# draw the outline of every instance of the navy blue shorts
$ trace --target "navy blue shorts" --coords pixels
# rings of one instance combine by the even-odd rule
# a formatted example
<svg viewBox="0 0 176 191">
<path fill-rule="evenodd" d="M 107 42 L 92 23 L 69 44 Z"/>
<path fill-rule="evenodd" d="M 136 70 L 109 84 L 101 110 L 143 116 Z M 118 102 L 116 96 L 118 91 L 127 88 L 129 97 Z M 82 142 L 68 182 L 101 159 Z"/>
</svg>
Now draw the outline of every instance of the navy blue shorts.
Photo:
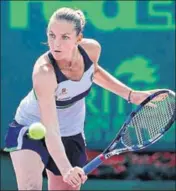
<svg viewBox="0 0 176 191">
<path fill-rule="evenodd" d="M 44 139 L 42 140 L 36 140 L 30 139 L 27 135 L 28 131 L 28 127 L 23 125 L 18 124 L 18 123 L 14 120 L 9 126 L 5 139 L 5 151 L 10 152 L 18 150 L 27 149 L 32 150 L 38 153 L 41 157 L 46 169 L 50 170 L 52 172 L 56 175 L 60 175 L 60 172 L 52 158 L 49 153 L 46 146 Z M 66 154 L 69 160 L 73 167 L 76 166 L 82 167 L 86 164 L 87 158 L 86 154 L 85 143 L 81 133 L 76 135 L 67 137 L 62 137 L 62 141 L 65 148 Z"/>
</svg>

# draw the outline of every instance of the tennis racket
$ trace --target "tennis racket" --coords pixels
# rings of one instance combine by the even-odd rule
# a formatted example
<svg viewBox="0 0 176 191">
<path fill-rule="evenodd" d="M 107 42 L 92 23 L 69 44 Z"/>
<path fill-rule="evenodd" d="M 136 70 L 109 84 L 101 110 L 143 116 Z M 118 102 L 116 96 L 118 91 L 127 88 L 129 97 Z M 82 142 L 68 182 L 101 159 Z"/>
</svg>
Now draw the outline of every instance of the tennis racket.
<svg viewBox="0 0 176 191">
<path fill-rule="evenodd" d="M 168 130 L 174 122 L 176 118 L 175 93 L 170 90 L 166 89 L 162 89 L 152 94 L 148 97 L 130 113 L 126 120 L 119 131 L 114 139 L 106 149 L 99 155 L 85 166 L 83 168 L 85 174 L 89 174 L 91 172 L 95 169 L 107 159 L 115 155 L 119 155 L 121 153 L 132 151 L 137 151 L 145 148 L 151 145 L 161 138 Z"/>
</svg>

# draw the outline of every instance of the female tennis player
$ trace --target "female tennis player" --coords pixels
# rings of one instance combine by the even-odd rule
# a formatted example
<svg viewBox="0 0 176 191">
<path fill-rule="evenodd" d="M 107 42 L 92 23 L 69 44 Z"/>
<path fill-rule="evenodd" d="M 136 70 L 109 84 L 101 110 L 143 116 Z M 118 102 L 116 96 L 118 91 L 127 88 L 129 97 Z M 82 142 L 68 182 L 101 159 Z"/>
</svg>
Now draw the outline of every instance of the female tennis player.
<svg viewBox="0 0 176 191">
<path fill-rule="evenodd" d="M 13 121 L 9 126 L 6 138 L 6 150 L 10 151 L 12 161 L 16 175 L 18 187 L 19 190 L 42 190 L 42 173 L 45 167 L 48 178 L 48 190 L 79 190 L 81 185 L 85 182 L 87 178 L 82 169 L 86 162 L 84 135 L 85 105 L 85 97 L 90 91 L 93 82 L 133 103 L 137 104 L 144 100 L 151 93 L 147 91 L 135 91 L 116 79 L 97 64 L 100 56 L 101 46 L 96 40 L 83 38 L 83 29 L 85 25 L 85 18 L 82 11 L 69 8 L 60 8 L 52 15 L 48 24 L 47 32 L 49 51 L 40 56 L 35 63 L 32 76 L 33 82 L 33 88 L 29 93 L 21 102 L 17 110 Z M 32 123 L 40 121 L 46 128 L 47 132 L 44 140 L 32 140 L 27 135 L 28 128 Z"/>
</svg>

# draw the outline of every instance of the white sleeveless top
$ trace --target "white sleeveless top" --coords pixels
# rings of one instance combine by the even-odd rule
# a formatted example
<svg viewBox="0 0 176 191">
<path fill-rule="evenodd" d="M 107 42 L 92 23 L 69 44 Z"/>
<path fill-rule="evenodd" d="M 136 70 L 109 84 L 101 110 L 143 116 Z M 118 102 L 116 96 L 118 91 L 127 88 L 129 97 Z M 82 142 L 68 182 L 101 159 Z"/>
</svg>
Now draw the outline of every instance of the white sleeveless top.
<svg viewBox="0 0 176 191">
<path fill-rule="evenodd" d="M 79 44 L 78 48 L 83 57 L 84 63 L 84 73 L 80 81 L 73 81 L 68 79 L 59 69 L 51 53 L 49 51 L 48 56 L 54 68 L 56 76 L 58 83 L 58 87 L 55 93 L 57 113 L 59 124 L 60 132 L 62 137 L 71 136 L 81 133 L 84 134 L 85 110 L 85 96 L 87 96 L 90 90 L 92 85 L 94 69 L 94 65 L 87 54 L 83 48 Z M 25 98 L 21 101 L 19 106 L 16 111 L 15 120 L 20 124 L 28 126 L 35 122 L 40 121 L 40 114 L 38 102 L 35 93 L 32 89 Z"/>
</svg>

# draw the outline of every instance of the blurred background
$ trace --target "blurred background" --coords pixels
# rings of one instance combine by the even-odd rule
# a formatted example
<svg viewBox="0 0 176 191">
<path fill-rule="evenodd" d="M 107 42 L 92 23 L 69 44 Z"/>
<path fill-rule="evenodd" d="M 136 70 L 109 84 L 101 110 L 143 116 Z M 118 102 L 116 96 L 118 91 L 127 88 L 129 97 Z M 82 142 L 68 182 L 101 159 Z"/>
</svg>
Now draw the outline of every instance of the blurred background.
<svg viewBox="0 0 176 191">
<path fill-rule="evenodd" d="M 70 7 L 82 9 L 86 15 L 87 23 L 84 33 L 84 37 L 96 39 L 102 45 L 102 51 L 99 64 L 109 72 L 123 82 L 134 89 L 143 90 L 147 90 L 157 88 L 167 88 L 175 90 L 175 1 L 84 1 L 65 1 L 1 1 L 1 190 L 13 190 L 17 189 L 16 181 L 9 154 L 3 152 L 5 132 L 8 127 L 8 123 L 13 119 L 16 109 L 20 101 L 30 90 L 32 86 L 31 75 L 33 66 L 38 56 L 47 51 L 47 47 L 41 43 L 46 41 L 46 31 L 47 23 L 51 15 L 57 8 L 64 7 Z M 176 168 L 175 158 L 176 154 L 175 127 L 173 127 L 162 139 L 150 147 L 138 153 L 129 153 L 114 157 L 101 166 L 90 174 L 87 182 L 82 188 L 82 190 L 175 190 Z M 87 98 L 87 113 L 85 127 L 85 131 L 87 143 L 87 152 L 89 161 L 100 153 L 110 142 L 122 124 L 125 118 L 132 108 L 121 98 L 93 84 L 91 92 Z M 47 186 L 46 176 L 44 171 L 44 182 L 43 189 L 46 190 Z"/>
</svg>

